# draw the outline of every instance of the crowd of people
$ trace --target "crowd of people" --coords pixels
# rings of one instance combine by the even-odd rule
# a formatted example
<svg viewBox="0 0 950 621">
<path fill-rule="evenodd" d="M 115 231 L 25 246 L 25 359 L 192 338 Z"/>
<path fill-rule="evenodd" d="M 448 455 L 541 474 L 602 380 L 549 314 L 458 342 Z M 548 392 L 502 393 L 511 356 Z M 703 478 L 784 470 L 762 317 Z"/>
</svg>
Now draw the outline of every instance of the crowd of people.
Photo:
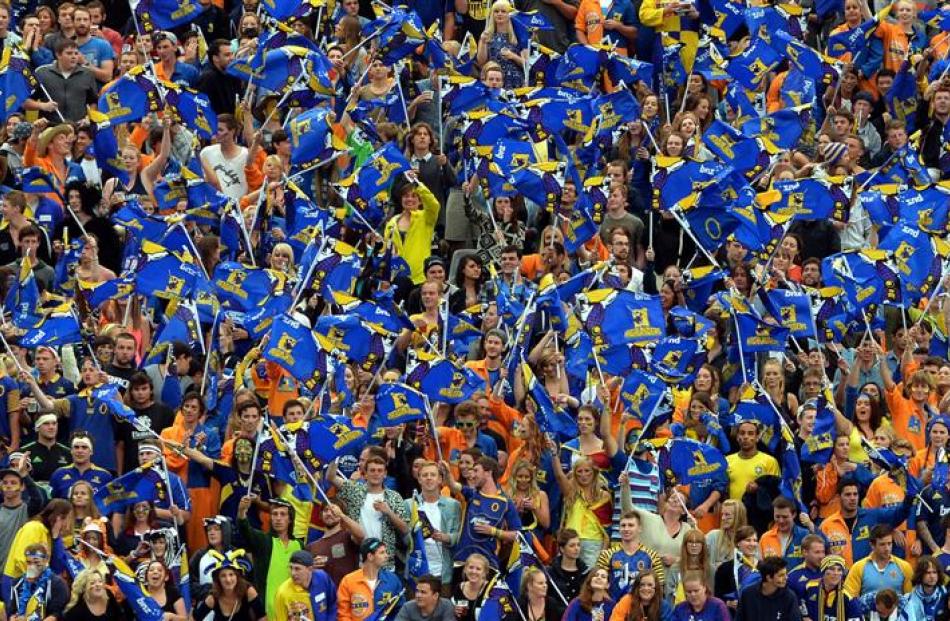
<svg viewBox="0 0 950 621">
<path fill-rule="evenodd" d="M 277 621 L 917 621 L 950 619 L 950 271 L 950 2 L 662 0 L 273 0 L 22 1 L 0 5 L 2 219 L 0 223 L 0 483 L 0 620 Z"/>
</svg>

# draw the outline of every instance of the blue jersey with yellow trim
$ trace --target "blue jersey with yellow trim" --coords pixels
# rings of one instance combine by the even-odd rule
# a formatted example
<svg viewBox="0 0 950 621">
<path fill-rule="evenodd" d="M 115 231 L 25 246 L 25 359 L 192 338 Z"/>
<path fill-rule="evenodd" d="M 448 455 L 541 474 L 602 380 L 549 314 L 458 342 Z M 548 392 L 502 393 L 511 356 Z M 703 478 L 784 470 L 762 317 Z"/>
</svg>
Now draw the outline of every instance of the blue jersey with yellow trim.
<svg viewBox="0 0 950 621">
<path fill-rule="evenodd" d="M 456 559 L 463 560 L 473 553 L 480 553 L 487 557 L 492 567 L 498 568 L 498 553 L 501 542 L 490 534 L 479 534 L 474 529 L 475 524 L 483 524 L 503 530 L 520 530 L 522 526 L 518 513 L 510 499 L 503 495 L 493 496 L 484 494 L 470 487 L 463 487 L 462 493 L 466 502 L 462 521 L 463 529 L 455 549 Z"/>
</svg>

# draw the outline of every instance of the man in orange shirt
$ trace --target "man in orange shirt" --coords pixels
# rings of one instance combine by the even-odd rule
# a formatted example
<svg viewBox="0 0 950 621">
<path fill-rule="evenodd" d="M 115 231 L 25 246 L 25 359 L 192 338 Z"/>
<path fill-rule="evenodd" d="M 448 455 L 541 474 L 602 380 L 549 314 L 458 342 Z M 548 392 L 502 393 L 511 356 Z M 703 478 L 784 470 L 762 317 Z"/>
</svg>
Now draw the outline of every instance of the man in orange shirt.
<svg viewBox="0 0 950 621">
<path fill-rule="evenodd" d="M 789 567 L 796 567 L 803 560 L 802 541 L 811 532 L 806 528 L 795 524 L 796 503 L 782 495 L 773 501 L 773 528 L 765 532 L 760 539 L 760 546 L 762 557 L 777 556 L 785 559 Z"/>
<path fill-rule="evenodd" d="M 337 617 L 339 621 L 358 621 L 373 616 L 378 609 L 387 610 L 395 608 L 402 600 L 403 587 L 398 577 L 392 572 L 382 568 L 390 562 L 387 547 L 380 539 L 370 537 L 364 540 L 360 546 L 361 568 L 347 575 L 341 581 L 337 592 L 338 610 Z"/>
</svg>

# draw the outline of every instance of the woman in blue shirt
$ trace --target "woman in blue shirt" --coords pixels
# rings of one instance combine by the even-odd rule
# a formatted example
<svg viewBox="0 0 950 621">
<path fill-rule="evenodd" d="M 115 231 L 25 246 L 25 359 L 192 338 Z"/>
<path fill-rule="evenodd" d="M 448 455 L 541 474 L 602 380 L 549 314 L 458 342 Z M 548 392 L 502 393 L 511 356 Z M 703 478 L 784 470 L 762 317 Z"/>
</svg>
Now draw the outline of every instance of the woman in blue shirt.
<svg viewBox="0 0 950 621">
<path fill-rule="evenodd" d="M 562 621 L 607 621 L 611 616 L 615 603 L 608 595 L 609 579 L 608 571 L 603 568 L 597 568 L 590 573 L 581 588 L 579 596 L 572 601 L 565 612 Z"/>
</svg>

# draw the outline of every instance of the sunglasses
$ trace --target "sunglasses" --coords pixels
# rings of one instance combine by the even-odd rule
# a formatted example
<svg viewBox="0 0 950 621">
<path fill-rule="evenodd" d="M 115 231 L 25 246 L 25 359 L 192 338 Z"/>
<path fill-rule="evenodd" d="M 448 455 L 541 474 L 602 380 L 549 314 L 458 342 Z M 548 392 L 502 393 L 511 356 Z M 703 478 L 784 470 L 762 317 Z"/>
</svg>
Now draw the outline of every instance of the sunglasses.
<svg viewBox="0 0 950 621">
<path fill-rule="evenodd" d="M 467 422 L 457 421 L 456 423 L 456 427 L 461 428 L 473 428 L 477 426 L 477 424 L 475 421 L 471 421 Z"/>
</svg>

